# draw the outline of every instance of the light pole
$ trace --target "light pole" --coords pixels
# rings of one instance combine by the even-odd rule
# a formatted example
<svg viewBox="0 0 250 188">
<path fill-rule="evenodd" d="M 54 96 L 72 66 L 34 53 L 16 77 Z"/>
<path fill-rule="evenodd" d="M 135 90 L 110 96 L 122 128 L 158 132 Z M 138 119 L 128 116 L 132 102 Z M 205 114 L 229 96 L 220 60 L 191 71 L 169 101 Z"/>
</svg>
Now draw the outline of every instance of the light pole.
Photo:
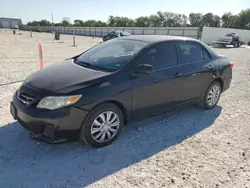
<svg viewBox="0 0 250 188">
<path fill-rule="evenodd" d="M 54 24 L 53 19 L 53 13 L 51 13 L 52 19 L 52 26 Z"/>
<path fill-rule="evenodd" d="M 51 31 L 53 34 L 54 30 L 54 24 L 53 17 L 53 13 L 51 13 L 52 19 L 52 26 Z"/>
</svg>

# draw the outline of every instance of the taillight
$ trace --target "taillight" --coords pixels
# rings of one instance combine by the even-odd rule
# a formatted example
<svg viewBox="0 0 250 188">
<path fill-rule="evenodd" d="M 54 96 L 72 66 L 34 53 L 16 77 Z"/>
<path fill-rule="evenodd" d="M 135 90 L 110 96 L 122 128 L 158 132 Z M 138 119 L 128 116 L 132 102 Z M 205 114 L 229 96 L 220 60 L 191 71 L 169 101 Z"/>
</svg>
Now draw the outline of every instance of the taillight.
<svg viewBox="0 0 250 188">
<path fill-rule="evenodd" d="M 234 65 L 231 61 L 229 64 L 229 65 L 231 69 L 235 66 Z"/>
</svg>

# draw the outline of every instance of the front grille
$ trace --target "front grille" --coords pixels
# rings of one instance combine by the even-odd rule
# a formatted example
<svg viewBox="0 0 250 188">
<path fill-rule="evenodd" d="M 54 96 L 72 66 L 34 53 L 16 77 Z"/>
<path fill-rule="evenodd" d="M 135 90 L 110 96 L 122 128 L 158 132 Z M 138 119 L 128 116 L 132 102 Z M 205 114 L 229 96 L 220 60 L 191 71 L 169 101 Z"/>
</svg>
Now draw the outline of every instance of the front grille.
<svg viewBox="0 0 250 188">
<path fill-rule="evenodd" d="M 18 92 L 17 94 L 17 98 L 22 102 L 27 105 L 30 105 L 34 102 L 35 96 L 33 96 L 27 93 L 22 93 Z"/>
<path fill-rule="evenodd" d="M 16 98 L 24 104 L 28 106 L 33 106 L 37 104 L 43 97 L 37 89 L 33 88 L 28 85 L 25 85 L 21 86 L 17 92 L 16 96 L 18 97 Z"/>
</svg>

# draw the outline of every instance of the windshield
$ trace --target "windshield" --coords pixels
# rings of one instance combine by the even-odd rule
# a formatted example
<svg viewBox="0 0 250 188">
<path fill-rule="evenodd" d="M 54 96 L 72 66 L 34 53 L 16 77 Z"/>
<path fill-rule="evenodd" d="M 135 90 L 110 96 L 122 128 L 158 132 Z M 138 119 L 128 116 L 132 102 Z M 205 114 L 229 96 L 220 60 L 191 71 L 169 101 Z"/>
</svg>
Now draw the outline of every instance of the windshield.
<svg viewBox="0 0 250 188">
<path fill-rule="evenodd" d="M 142 41 L 131 40 L 121 39 L 114 39 L 109 41 L 108 41 L 96 46 L 85 52 L 76 59 L 75 62 L 76 63 L 80 65 L 99 70 L 104 71 L 111 72 L 116 71 L 122 68 L 131 61 L 136 54 L 149 43 Z"/>
</svg>

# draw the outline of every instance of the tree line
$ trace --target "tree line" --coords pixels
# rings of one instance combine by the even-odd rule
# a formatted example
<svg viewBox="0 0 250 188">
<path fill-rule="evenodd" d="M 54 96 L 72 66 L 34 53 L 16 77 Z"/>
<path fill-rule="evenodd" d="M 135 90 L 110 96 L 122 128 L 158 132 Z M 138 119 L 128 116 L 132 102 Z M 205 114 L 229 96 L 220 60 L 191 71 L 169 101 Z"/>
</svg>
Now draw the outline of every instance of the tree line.
<svg viewBox="0 0 250 188">
<path fill-rule="evenodd" d="M 240 29 L 250 29 L 250 9 L 245 9 L 247 10 L 242 10 L 239 14 L 235 15 L 230 12 L 224 13 L 221 17 L 212 13 L 203 14 L 199 13 L 191 13 L 187 16 L 183 14 L 179 14 L 171 12 L 162 12 L 160 11 L 155 14 L 148 16 L 142 16 L 135 19 L 131 19 L 127 17 L 109 16 L 108 20 L 107 22 L 92 20 L 83 21 L 78 19 L 74 20 L 74 24 L 70 23 L 69 19 L 63 19 L 62 22 L 53 24 L 47 20 L 35 21 L 26 23 L 29 26 L 65 26 L 88 27 L 205 27 L 203 26 L 212 27 L 237 28 Z"/>
</svg>

